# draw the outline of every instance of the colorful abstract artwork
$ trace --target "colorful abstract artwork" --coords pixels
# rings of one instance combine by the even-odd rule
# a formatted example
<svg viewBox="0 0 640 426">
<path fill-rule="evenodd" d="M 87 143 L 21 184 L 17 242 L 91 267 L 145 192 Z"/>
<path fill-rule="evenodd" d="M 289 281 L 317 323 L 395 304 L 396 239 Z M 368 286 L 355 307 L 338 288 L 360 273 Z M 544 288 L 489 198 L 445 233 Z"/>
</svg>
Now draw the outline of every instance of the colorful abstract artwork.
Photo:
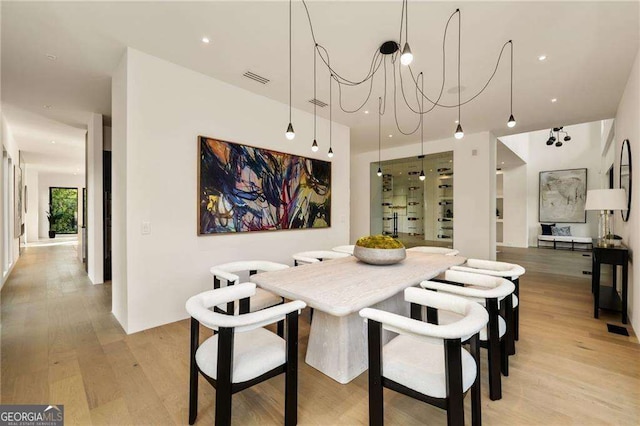
<svg viewBox="0 0 640 426">
<path fill-rule="evenodd" d="M 199 141 L 198 235 L 211 234 L 329 227 L 331 222 L 331 163 L 323 161 L 214 139 L 200 136 Z"/>
</svg>

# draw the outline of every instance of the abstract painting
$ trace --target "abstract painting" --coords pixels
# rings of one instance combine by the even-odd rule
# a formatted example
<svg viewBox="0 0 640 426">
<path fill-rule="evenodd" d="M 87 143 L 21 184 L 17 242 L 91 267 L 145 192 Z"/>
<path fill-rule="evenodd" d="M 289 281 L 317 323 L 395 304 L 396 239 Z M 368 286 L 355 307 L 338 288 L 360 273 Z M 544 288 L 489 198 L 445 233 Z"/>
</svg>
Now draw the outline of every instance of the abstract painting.
<svg viewBox="0 0 640 426">
<path fill-rule="evenodd" d="M 579 169 L 548 171 L 540 172 L 539 183 L 539 222 L 545 222 L 570 223 L 586 223 L 586 217 L 585 206 L 587 186 L 587 168 Z"/>
<path fill-rule="evenodd" d="M 18 238 L 22 235 L 24 230 L 23 222 L 23 182 L 22 169 L 18 166 L 14 166 L 14 204 L 15 208 L 14 217 L 14 229 L 15 227 L 14 237 Z"/>
<path fill-rule="evenodd" d="M 198 195 L 198 235 L 212 234 L 329 227 L 331 223 L 331 163 L 323 161 L 200 136 L 198 142 L 199 146 Z"/>
</svg>

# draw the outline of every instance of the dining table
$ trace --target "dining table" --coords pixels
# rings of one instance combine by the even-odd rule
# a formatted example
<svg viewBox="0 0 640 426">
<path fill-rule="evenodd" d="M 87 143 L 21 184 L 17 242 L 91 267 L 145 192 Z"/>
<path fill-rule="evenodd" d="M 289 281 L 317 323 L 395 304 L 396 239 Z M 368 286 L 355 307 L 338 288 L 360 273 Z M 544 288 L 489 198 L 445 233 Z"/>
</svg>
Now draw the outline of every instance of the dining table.
<svg viewBox="0 0 640 426">
<path fill-rule="evenodd" d="M 405 260 L 391 265 L 374 265 L 365 263 L 352 256 L 319 262 L 276 271 L 260 273 L 252 276 L 251 281 L 264 289 L 291 300 L 301 300 L 314 309 L 305 361 L 309 365 L 342 384 L 348 383 L 366 370 L 368 365 L 366 327 L 364 321 L 358 314 L 362 308 L 373 307 L 409 317 L 409 304 L 404 301 L 403 290 L 435 277 L 451 267 L 466 262 L 465 257 L 407 251 Z M 386 335 L 387 341 L 392 336 Z"/>
</svg>

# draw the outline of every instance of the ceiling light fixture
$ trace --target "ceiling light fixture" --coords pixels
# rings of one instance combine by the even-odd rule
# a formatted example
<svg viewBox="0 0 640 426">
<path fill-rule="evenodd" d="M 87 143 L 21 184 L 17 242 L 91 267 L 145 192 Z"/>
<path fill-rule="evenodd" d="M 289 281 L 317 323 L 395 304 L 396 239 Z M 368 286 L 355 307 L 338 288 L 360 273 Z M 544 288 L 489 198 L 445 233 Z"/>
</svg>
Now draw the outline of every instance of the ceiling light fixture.
<svg viewBox="0 0 640 426">
<path fill-rule="evenodd" d="M 203 37 L 201 40 L 203 43 L 208 44 L 210 43 L 210 39 L 207 37 Z"/>
<path fill-rule="evenodd" d="M 539 57 L 538 55 L 538 60 L 541 61 L 545 61 L 547 58 L 547 56 L 545 55 L 540 55 Z"/>
<path fill-rule="evenodd" d="M 50 144 L 54 144 L 57 142 L 54 140 L 49 141 L 52 143 Z"/>
<path fill-rule="evenodd" d="M 378 118 L 378 131 L 379 153 L 379 158 L 377 176 L 380 177 L 382 176 L 381 163 L 381 116 L 382 114 L 381 109 L 382 103 L 382 99 L 383 98 L 379 97 Z"/>
<path fill-rule="evenodd" d="M 551 101 L 552 103 L 556 103 L 557 102 L 557 98 L 552 98 Z"/>
<path fill-rule="evenodd" d="M 328 50 L 320 44 L 314 30 L 309 4 L 302 0 L 315 50 L 338 84 L 339 105 L 342 111 L 349 113 L 353 113 L 361 111 L 372 94 L 374 86 L 373 82 L 375 74 L 379 71 L 384 71 L 384 77 L 379 78 L 387 83 L 387 62 L 390 62 L 393 75 L 393 96 L 389 96 L 393 101 L 393 107 L 397 129 L 403 134 L 408 136 L 414 134 L 420 129 L 420 121 L 412 128 L 405 131 L 400 126 L 398 116 L 398 98 L 395 93 L 400 92 L 406 107 L 419 116 L 429 113 L 437 107 L 444 108 L 458 108 L 458 116 L 454 136 L 459 139 L 465 135 L 461 125 L 461 107 L 474 100 L 485 91 L 495 76 L 503 56 L 506 47 L 510 44 L 511 66 L 510 117 L 506 125 L 513 127 L 516 121 L 513 115 L 513 43 L 510 39 L 503 44 L 498 56 L 494 70 L 482 87 L 475 93 L 470 93 L 468 98 L 463 101 L 461 95 L 461 15 L 460 9 L 456 9 L 449 17 L 444 30 L 442 41 L 442 60 L 443 64 L 441 87 L 438 96 L 430 96 L 421 90 L 411 65 L 413 57 L 408 41 L 408 13 L 407 0 L 403 0 L 400 27 L 400 40 L 396 41 L 391 40 L 383 43 L 374 53 L 367 72 L 362 78 L 350 79 L 344 77 L 332 67 Z M 446 103 L 441 100 L 444 92 L 447 60 L 446 55 L 446 45 L 450 21 L 458 14 L 458 36 L 457 103 Z M 355 109 L 348 109 L 343 106 L 342 88 L 359 86 L 365 84 L 369 84 L 369 91 L 364 100 Z M 415 92 L 417 103 L 410 103 L 404 86 L 410 86 Z M 420 96 L 431 105 L 427 108 L 421 108 Z M 386 109 L 386 84 L 382 98 L 384 102 L 380 110 Z M 407 78 L 407 71 L 411 79 L 411 85 L 405 85 L 402 80 Z"/>
<path fill-rule="evenodd" d="M 317 106 L 315 102 L 313 103 L 314 117 L 314 138 L 311 150 L 312 149 L 313 153 L 318 151 L 318 146 L 316 137 L 317 117 L 316 110 Z M 316 94 L 317 79 L 316 66 L 317 49 L 318 48 L 314 47 L 314 63 L 313 67 L 314 89 L 314 95 L 313 99 L 315 100 L 317 99 Z"/>
<path fill-rule="evenodd" d="M 421 162 L 421 170 L 419 178 L 423 182 L 426 178 L 424 171 L 424 136 L 423 127 L 424 117 L 423 113 L 424 109 L 424 97 L 422 97 L 420 105 L 420 116 L 421 138 L 421 156 L 420 154 Z M 424 75 L 421 71 L 418 75 L 418 78 L 421 82 L 421 91 L 424 92 Z"/>
<path fill-rule="evenodd" d="M 548 146 L 554 145 L 557 147 L 563 146 L 563 142 L 560 139 L 560 133 L 565 135 L 563 139 L 566 142 L 570 141 L 571 139 L 567 132 L 563 130 L 563 126 L 559 127 L 555 127 L 549 131 L 549 137 L 545 144 Z M 556 136 L 553 135 L 554 131 L 556 134 Z"/>
<path fill-rule="evenodd" d="M 328 157 L 331 158 L 335 155 L 334 154 L 332 148 L 332 82 L 333 76 L 334 75 L 330 74 L 329 85 L 329 96 L 329 113 L 330 111 L 329 120 L 329 133 L 330 147 L 328 151 Z"/>
<path fill-rule="evenodd" d="M 46 58 L 52 61 L 53 61 L 57 60 L 57 56 L 52 54 L 45 54 Z"/>
<path fill-rule="evenodd" d="M 43 105 L 43 108 L 47 109 L 51 109 L 52 105 Z"/>
<path fill-rule="evenodd" d="M 364 114 L 369 114 L 369 112 L 370 111 L 366 110 L 365 109 Z"/>
<path fill-rule="evenodd" d="M 289 123 L 287 129 L 285 133 L 285 137 L 289 140 L 293 140 L 295 137 L 295 132 L 292 125 L 292 46 L 292 16 L 291 12 L 292 4 L 292 0 L 289 0 Z"/>
</svg>

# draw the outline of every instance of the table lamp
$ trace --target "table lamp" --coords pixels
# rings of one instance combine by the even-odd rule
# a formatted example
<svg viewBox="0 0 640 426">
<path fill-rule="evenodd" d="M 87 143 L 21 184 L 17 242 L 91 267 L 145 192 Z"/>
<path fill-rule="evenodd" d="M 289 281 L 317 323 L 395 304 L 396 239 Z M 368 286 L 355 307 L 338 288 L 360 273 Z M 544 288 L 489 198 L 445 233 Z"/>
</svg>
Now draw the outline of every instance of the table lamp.
<svg viewBox="0 0 640 426">
<path fill-rule="evenodd" d="M 596 189 L 594 190 L 588 190 L 585 206 L 585 210 L 599 210 L 600 212 L 598 231 L 598 246 L 603 247 L 610 247 L 614 245 L 614 238 L 613 227 L 610 210 L 627 210 L 627 204 L 625 189 Z"/>
</svg>

